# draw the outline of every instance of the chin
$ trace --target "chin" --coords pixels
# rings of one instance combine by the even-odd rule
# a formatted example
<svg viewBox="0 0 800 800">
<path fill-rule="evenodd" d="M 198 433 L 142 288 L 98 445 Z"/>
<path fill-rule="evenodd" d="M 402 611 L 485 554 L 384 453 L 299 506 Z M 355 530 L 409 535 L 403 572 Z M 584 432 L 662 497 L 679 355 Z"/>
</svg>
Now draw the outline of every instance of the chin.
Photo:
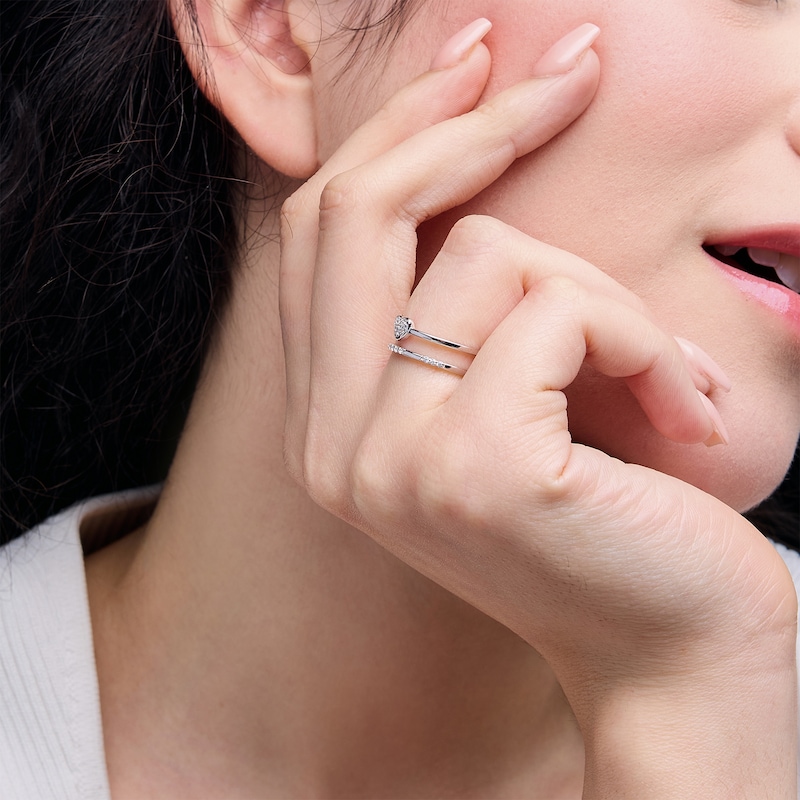
<svg viewBox="0 0 800 800">
<path fill-rule="evenodd" d="M 680 479 L 715 497 L 741 513 L 750 510 L 771 495 L 783 480 L 791 465 L 797 443 L 796 431 L 788 432 L 786 426 L 765 424 L 765 418 L 754 411 L 752 419 L 738 418 L 729 428 L 731 441 L 726 445 L 707 447 L 703 444 L 679 444 L 666 439 L 653 428 L 625 386 L 606 386 L 604 396 L 609 401 L 606 409 L 597 409 L 597 393 L 569 392 L 570 430 L 574 441 L 600 450 L 627 463 L 639 464 Z M 599 419 L 614 420 L 613 425 L 597 424 Z"/>
<path fill-rule="evenodd" d="M 667 474 L 692 485 L 720 500 L 740 513 L 748 511 L 770 496 L 782 481 L 790 466 L 794 450 L 790 445 L 783 448 L 787 452 L 775 452 L 771 458 L 754 458 L 752 453 L 742 453 L 740 449 L 729 445 L 720 445 L 709 448 L 703 444 L 686 445 L 669 442 L 652 429 L 631 441 L 603 441 L 603 437 L 574 435 L 574 441 L 599 449 L 627 463 L 637 464 Z"/>
<path fill-rule="evenodd" d="M 701 444 L 692 446 L 671 445 L 660 450 L 646 465 L 671 475 L 693 485 L 720 500 L 741 513 L 748 511 L 770 496 L 780 484 L 790 466 L 793 449 L 787 448 L 786 454 L 763 460 L 752 458 L 752 453 L 743 453 L 727 444 L 708 448 Z"/>
</svg>

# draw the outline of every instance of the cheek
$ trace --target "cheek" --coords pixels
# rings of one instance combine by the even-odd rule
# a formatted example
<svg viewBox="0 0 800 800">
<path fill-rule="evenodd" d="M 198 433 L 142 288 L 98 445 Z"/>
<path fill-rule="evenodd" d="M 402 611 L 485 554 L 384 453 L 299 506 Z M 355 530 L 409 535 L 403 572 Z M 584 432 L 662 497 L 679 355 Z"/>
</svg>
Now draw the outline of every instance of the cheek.
<svg viewBox="0 0 800 800">
<path fill-rule="evenodd" d="M 600 89 L 588 111 L 568 130 L 526 162 L 526 172 L 516 190 L 526 195 L 524 205 L 499 184 L 491 195 L 492 204 L 513 224 L 535 224 L 529 232 L 589 256 L 604 236 L 611 243 L 610 230 L 624 237 L 643 217 L 667 247 L 665 220 L 685 214 L 686 203 L 696 203 L 702 189 L 706 198 L 723 190 L 718 179 L 754 126 L 763 122 L 759 103 L 770 83 L 767 68 L 742 57 L 742 51 L 753 44 L 730 23 L 709 14 L 708 6 L 718 1 L 653 3 L 617 1 L 613 3 L 584 3 L 586 15 L 600 24 L 603 31 L 595 46 L 602 64 Z M 541 47 L 531 53 L 519 31 L 525 29 L 509 13 L 491 32 L 495 57 L 491 92 L 497 91 L 525 76 Z M 545 16 L 541 26 L 537 15 L 537 38 L 555 37 L 565 26 L 562 9 L 557 19 Z"/>
<path fill-rule="evenodd" d="M 523 2 L 450 3 L 446 14 L 432 1 L 415 17 L 389 56 L 388 67 L 375 82 L 373 70 L 357 67 L 325 91 L 318 108 L 326 122 L 323 146 L 330 152 L 390 94 L 425 68 L 441 42 L 477 16 L 488 15 L 495 25 L 487 40 L 494 57 L 488 96 L 528 76 L 532 65 L 553 40 L 582 21 L 596 21 L 604 30 L 596 45 L 602 64 L 601 89 L 586 113 L 563 134 L 528 158 L 522 159 L 500 180 L 465 207 L 430 222 L 420 229 L 420 266 L 432 260 L 455 219 L 466 213 L 488 213 L 531 235 L 582 256 L 640 294 L 666 328 L 697 341 L 716 356 L 729 342 L 733 352 L 721 360 L 726 369 L 740 356 L 736 337 L 727 332 L 720 344 L 718 320 L 705 322 L 711 286 L 695 280 L 697 219 L 729 193 L 728 176 L 766 110 L 759 106 L 769 85 L 768 64 L 741 57 L 751 44 L 732 22 L 708 13 L 720 0 L 677 0 L 655 3 L 630 0 Z M 732 394 L 721 410 L 731 435 L 731 445 L 713 448 L 672 444 L 654 431 L 624 384 L 585 371 L 568 392 L 573 437 L 629 462 L 644 464 L 687 480 L 743 511 L 765 497 L 780 480 L 791 458 L 799 418 L 783 391 L 762 399 Z M 739 386 L 754 388 L 753 374 L 763 376 L 763 366 L 755 365 L 731 376 Z M 535 36 L 529 35 L 535 7 Z M 765 408 L 771 408 L 769 422 L 763 419 Z"/>
<path fill-rule="evenodd" d="M 750 68 L 737 46 L 738 38 L 719 25 L 709 25 L 707 19 L 694 19 L 688 13 L 678 20 L 663 18 L 653 23 L 661 26 L 658 45 L 649 46 L 639 37 L 640 29 L 626 25 L 615 38 L 608 37 L 601 55 L 604 66 L 602 135 L 613 145 L 604 152 L 624 156 L 629 145 L 637 160 L 631 165 L 634 169 L 645 168 L 645 173 L 661 168 L 674 178 L 684 170 L 707 169 L 751 133 L 759 97 L 770 84 Z M 663 5 L 662 13 L 669 10 L 669 3 Z"/>
<path fill-rule="evenodd" d="M 440 0 L 413 0 L 412 6 L 418 10 L 410 14 L 399 37 L 394 40 L 393 29 L 379 25 L 361 40 L 355 35 L 343 35 L 340 30 L 341 20 L 338 15 L 330 22 L 326 37 L 321 41 L 312 62 L 315 73 L 315 105 L 320 160 L 323 164 L 353 132 L 373 115 L 395 93 L 427 70 L 438 49 L 458 30 L 484 13 L 459 6 L 458 14 L 444 14 L 439 8 Z M 379 6 L 371 10 L 370 19 L 383 19 L 380 4 L 386 13 L 394 0 L 381 0 Z M 463 4 L 477 8 L 477 3 Z"/>
</svg>

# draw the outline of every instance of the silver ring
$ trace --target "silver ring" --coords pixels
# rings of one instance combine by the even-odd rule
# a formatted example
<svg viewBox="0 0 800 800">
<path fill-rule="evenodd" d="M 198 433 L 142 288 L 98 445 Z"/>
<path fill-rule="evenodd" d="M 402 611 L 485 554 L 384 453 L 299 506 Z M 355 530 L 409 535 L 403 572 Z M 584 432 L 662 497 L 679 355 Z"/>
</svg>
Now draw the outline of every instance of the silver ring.
<svg viewBox="0 0 800 800">
<path fill-rule="evenodd" d="M 398 315 L 395 320 L 394 329 L 395 339 L 399 341 L 411 335 L 448 348 L 454 350 L 468 354 L 473 356 L 477 354 L 477 349 L 420 331 L 415 328 L 413 320 L 402 315 Z"/>
<path fill-rule="evenodd" d="M 446 371 L 459 376 L 465 375 L 465 370 L 454 365 L 449 364 L 419 353 L 414 352 L 393 343 L 388 345 L 391 352 Z"/>
</svg>

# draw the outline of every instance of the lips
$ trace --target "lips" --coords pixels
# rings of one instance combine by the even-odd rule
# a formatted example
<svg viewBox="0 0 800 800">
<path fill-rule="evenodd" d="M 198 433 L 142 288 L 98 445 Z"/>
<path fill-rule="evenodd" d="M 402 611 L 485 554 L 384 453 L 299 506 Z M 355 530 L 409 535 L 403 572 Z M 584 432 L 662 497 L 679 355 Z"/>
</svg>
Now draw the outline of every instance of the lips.
<svg viewBox="0 0 800 800">
<path fill-rule="evenodd" d="M 752 301 L 781 318 L 788 326 L 794 340 L 800 340 L 800 225 L 794 225 L 721 233 L 707 239 L 703 244 L 703 249 L 710 261 L 718 267 L 721 274 L 739 291 Z"/>
<path fill-rule="evenodd" d="M 784 285 L 796 293 L 800 293 L 800 229 L 766 230 L 726 234 L 704 242 L 704 248 L 709 255 L 728 266 L 742 271 L 754 277 Z"/>
</svg>

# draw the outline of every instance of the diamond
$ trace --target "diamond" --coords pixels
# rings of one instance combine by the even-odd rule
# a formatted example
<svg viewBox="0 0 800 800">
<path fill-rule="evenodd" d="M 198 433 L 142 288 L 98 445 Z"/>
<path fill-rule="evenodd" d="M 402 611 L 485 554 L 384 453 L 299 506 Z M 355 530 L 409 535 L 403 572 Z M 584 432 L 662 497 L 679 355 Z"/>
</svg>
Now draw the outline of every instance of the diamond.
<svg viewBox="0 0 800 800">
<path fill-rule="evenodd" d="M 408 318 L 401 315 L 398 315 L 395 320 L 394 327 L 395 340 L 400 340 L 407 336 L 413 326 L 413 321 Z"/>
</svg>

